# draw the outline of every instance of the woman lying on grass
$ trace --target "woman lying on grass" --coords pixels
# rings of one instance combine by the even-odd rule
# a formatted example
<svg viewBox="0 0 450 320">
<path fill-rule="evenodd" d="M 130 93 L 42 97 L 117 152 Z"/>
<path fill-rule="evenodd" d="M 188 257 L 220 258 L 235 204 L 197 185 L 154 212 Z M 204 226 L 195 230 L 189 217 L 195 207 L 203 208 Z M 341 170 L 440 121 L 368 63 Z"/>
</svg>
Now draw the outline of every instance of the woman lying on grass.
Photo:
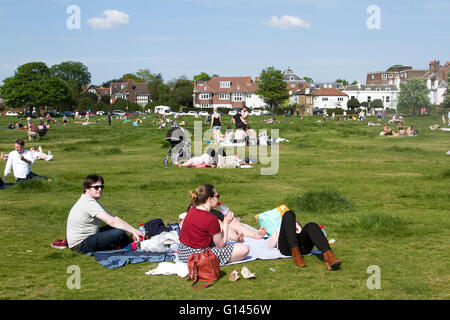
<svg viewBox="0 0 450 320">
<path fill-rule="evenodd" d="M 336 259 L 326 238 L 319 226 L 319 225 L 313 222 L 307 223 L 304 227 L 296 220 L 296 216 L 294 212 L 290 210 L 284 213 L 279 231 L 274 232 L 269 240 L 269 247 L 273 248 L 277 246 L 280 251 L 283 255 L 292 256 L 294 261 L 297 266 L 302 267 L 306 266 L 302 256 L 310 253 L 315 245 L 323 254 L 323 260 L 328 270 L 338 270 L 342 262 L 340 260 Z"/>
<path fill-rule="evenodd" d="M 191 253 L 198 253 L 207 248 L 210 248 L 218 258 L 221 266 L 229 262 L 238 261 L 244 259 L 247 255 L 249 251 L 248 247 L 240 243 L 233 243 L 227 244 L 230 225 L 234 219 L 234 215 L 231 211 L 225 217 L 221 228 L 219 221 L 210 211 L 218 206 L 219 199 L 219 195 L 213 185 L 205 184 L 190 192 L 191 203 L 193 206 L 189 209 L 183 222 L 179 237 L 179 260 L 186 263 Z"/>
</svg>

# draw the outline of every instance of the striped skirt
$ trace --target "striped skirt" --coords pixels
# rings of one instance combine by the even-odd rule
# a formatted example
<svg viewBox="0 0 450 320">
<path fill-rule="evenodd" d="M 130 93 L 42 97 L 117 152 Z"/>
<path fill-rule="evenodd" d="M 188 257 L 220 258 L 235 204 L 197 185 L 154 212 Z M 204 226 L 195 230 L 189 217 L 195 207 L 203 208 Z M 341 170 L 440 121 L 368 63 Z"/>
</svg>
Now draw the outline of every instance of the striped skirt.
<svg viewBox="0 0 450 320">
<path fill-rule="evenodd" d="M 234 243 L 228 244 L 224 247 L 220 248 L 214 246 L 212 247 L 208 247 L 200 249 L 190 247 L 180 242 L 179 241 L 178 249 L 179 261 L 186 263 L 189 257 L 192 253 L 199 253 L 206 248 L 210 248 L 219 260 L 221 266 L 225 265 L 229 261 L 234 247 Z"/>
</svg>

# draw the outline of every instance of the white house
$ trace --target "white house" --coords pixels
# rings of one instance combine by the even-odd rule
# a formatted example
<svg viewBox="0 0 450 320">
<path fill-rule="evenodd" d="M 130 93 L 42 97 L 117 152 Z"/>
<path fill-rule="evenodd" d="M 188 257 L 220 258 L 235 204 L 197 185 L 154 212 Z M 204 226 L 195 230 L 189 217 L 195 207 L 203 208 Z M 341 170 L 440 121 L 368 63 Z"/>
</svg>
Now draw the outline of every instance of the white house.
<svg viewBox="0 0 450 320">
<path fill-rule="evenodd" d="M 429 79 L 427 81 L 427 87 L 429 91 L 429 96 L 431 104 L 439 105 L 443 102 L 445 97 L 444 95 L 447 89 L 447 84 L 445 81 L 439 80 L 435 80 L 433 81 Z"/>
<path fill-rule="evenodd" d="M 347 110 L 347 103 L 349 99 L 348 95 L 340 90 L 335 88 L 325 88 L 317 90 L 312 92 L 313 100 L 313 108 L 328 109 L 340 108 L 342 109 Z"/>
<path fill-rule="evenodd" d="M 380 98 L 383 102 L 384 109 L 397 109 L 398 97 L 400 93 L 400 90 L 398 86 L 394 84 L 390 85 L 361 85 L 360 81 L 355 85 L 348 85 L 341 91 L 348 95 L 349 99 L 356 98 L 360 103 L 365 102 L 370 102 Z"/>
</svg>

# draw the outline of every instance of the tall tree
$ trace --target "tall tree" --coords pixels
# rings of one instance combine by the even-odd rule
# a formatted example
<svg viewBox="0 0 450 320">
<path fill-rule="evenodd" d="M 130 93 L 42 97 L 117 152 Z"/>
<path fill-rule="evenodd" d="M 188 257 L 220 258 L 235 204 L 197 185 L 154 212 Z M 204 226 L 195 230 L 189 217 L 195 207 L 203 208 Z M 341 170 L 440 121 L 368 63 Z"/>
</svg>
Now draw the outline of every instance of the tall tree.
<svg viewBox="0 0 450 320">
<path fill-rule="evenodd" d="M 87 66 L 80 62 L 66 61 L 59 64 L 54 65 L 50 68 L 50 72 L 53 76 L 57 76 L 65 81 L 71 80 L 75 80 L 80 90 L 81 90 L 82 86 L 88 86 L 91 82 L 91 75 L 88 70 Z"/>
<path fill-rule="evenodd" d="M 426 84 L 425 80 L 418 78 L 414 78 L 409 80 L 405 83 L 400 83 L 400 92 L 398 102 L 398 110 L 407 113 L 411 112 L 413 114 L 422 107 L 426 107 L 430 104 L 430 100 L 428 95 L 429 91 Z"/>
<path fill-rule="evenodd" d="M 6 78 L 3 85 L 0 89 L 0 94 L 6 101 L 7 105 L 14 107 L 30 107 L 53 106 L 57 105 L 69 99 L 70 95 L 70 91 L 65 83 L 57 80 L 57 78 L 51 76 L 50 70 L 45 63 L 39 62 L 31 62 L 18 67 L 13 77 Z"/>
<path fill-rule="evenodd" d="M 286 85 L 283 81 L 283 74 L 281 70 L 276 69 L 272 66 L 270 66 L 264 69 L 263 69 L 259 77 L 258 82 L 259 89 L 255 93 L 263 98 L 266 103 L 270 105 L 272 109 L 276 106 L 282 104 L 285 100 L 289 98 L 289 94 L 286 89 Z"/>
<path fill-rule="evenodd" d="M 199 74 L 194 76 L 193 79 L 193 80 L 200 81 L 209 81 L 211 78 L 211 76 L 204 72 L 202 72 Z"/>
<path fill-rule="evenodd" d="M 189 80 L 181 78 L 175 82 L 173 93 L 174 101 L 177 105 L 182 106 L 189 107 L 193 106 L 193 82 Z"/>
</svg>

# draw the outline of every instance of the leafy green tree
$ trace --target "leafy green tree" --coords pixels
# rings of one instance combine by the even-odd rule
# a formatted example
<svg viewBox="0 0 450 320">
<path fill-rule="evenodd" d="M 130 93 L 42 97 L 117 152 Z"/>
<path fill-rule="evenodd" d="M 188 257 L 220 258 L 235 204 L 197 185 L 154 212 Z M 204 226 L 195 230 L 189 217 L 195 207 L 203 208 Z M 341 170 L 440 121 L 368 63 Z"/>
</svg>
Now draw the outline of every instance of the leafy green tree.
<svg viewBox="0 0 450 320">
<path fill-rule="evenodd" d="M 82 86 L 88 86 L 91 82 L 91 75 L 88 70 L 87 66 L 80 62 L 67 61 L 56 65 L 53 65 L 50 69 L 50 73 L 54 76 L 58 77 L 65 81 L 74 80 L 81 91 Z"/>
<path fill-rule="evenodd" d="M 182 79 L 178 79 L 175 84 L 174 86 L 173 93 L 173 99 L 175 103 L 179 106 L 193 107 L 193 82 L 189 80 Z"/>
<path fill-rule="evenodd" d="M 202 72 L 198 75 L 195 75 L 193 78 L 193 80 L 200 81 L 209 81 L 211 78 L 211 76 L 204 72 Z"/>
<path fill-rule="evenodd" d="M 371 101 L 370 106 L 372 108 L 384 108 L 384 105 L 382 100 L 380 99 L 373 99 L 375 100 Z"/>
<path fill-rule="evenodd" d="M 409 80 L 405 83 L 400 83 L 400 92 L 398 102 L 398 110 L 407 113 L 411 112 L 412 114 L 416 114 L 416 110 L 418 110 L 422 107 L 426 107 L 430 104 L 430 100 L 428 95 L 429 91 L 426 84 L 425 80 L 418 78 L 414 78 Z"/>
<path fill-rule="evenodd" d="M 143 79 L 135 74 L 131 73 L 127 73 L 125 74 L 121 77 L 121 81 L 126 81 L 130 79 L 131 79 L 137 82 L 142 82 L 143 80 Z"/>
<path fill-rule="evenodd" d="M 258 82 L 259 89 L 255 93 L 263 98 L 266 103 L 270 105 L 272 109 L 276 106 L 282 104 L 285 100 L 289 98 L 289 94 L 286 89 L 286 85 L 283 81 L 283 74 L 281 70 L 275 69 L 272 65 L 261 71 Z"/>
<path fill-rule="evenodd" d="M 356 109 L 360 107 L 361 105 L 361 104 L 358 99 L 354 98 L 352 98 L 347 101 L 347 108 L 350 109 Z"/>
<path fill-rule="evenodd" d="M 306 76 L 302 78 L 308 83 L 313 83 L 314 82 L 312 78 Z"/>
<path fill-rule="evenodd" d="M 7 105 L 15 108 L 22 107 L 28 107 L 30 111 L 34 107 L 38 108 L 44 106 L 56 107 L 61 104 L 70 100 L 70 91 L 66 83 L 57 77 L 52 77 L 49 69 L 44 62 L 31 62 L 18 67 L 13 77 L 4 79 L 4 84 L 0 89 L 0 94 L 6 101 Z"/>
<path fill-rule="evenodd" d="M 334 82 L 338 83 L 342 83 L 345 87 L 346 86 L 349 84 L 347 80 L 343 79 L 338 79 Z"/>
</svg>

